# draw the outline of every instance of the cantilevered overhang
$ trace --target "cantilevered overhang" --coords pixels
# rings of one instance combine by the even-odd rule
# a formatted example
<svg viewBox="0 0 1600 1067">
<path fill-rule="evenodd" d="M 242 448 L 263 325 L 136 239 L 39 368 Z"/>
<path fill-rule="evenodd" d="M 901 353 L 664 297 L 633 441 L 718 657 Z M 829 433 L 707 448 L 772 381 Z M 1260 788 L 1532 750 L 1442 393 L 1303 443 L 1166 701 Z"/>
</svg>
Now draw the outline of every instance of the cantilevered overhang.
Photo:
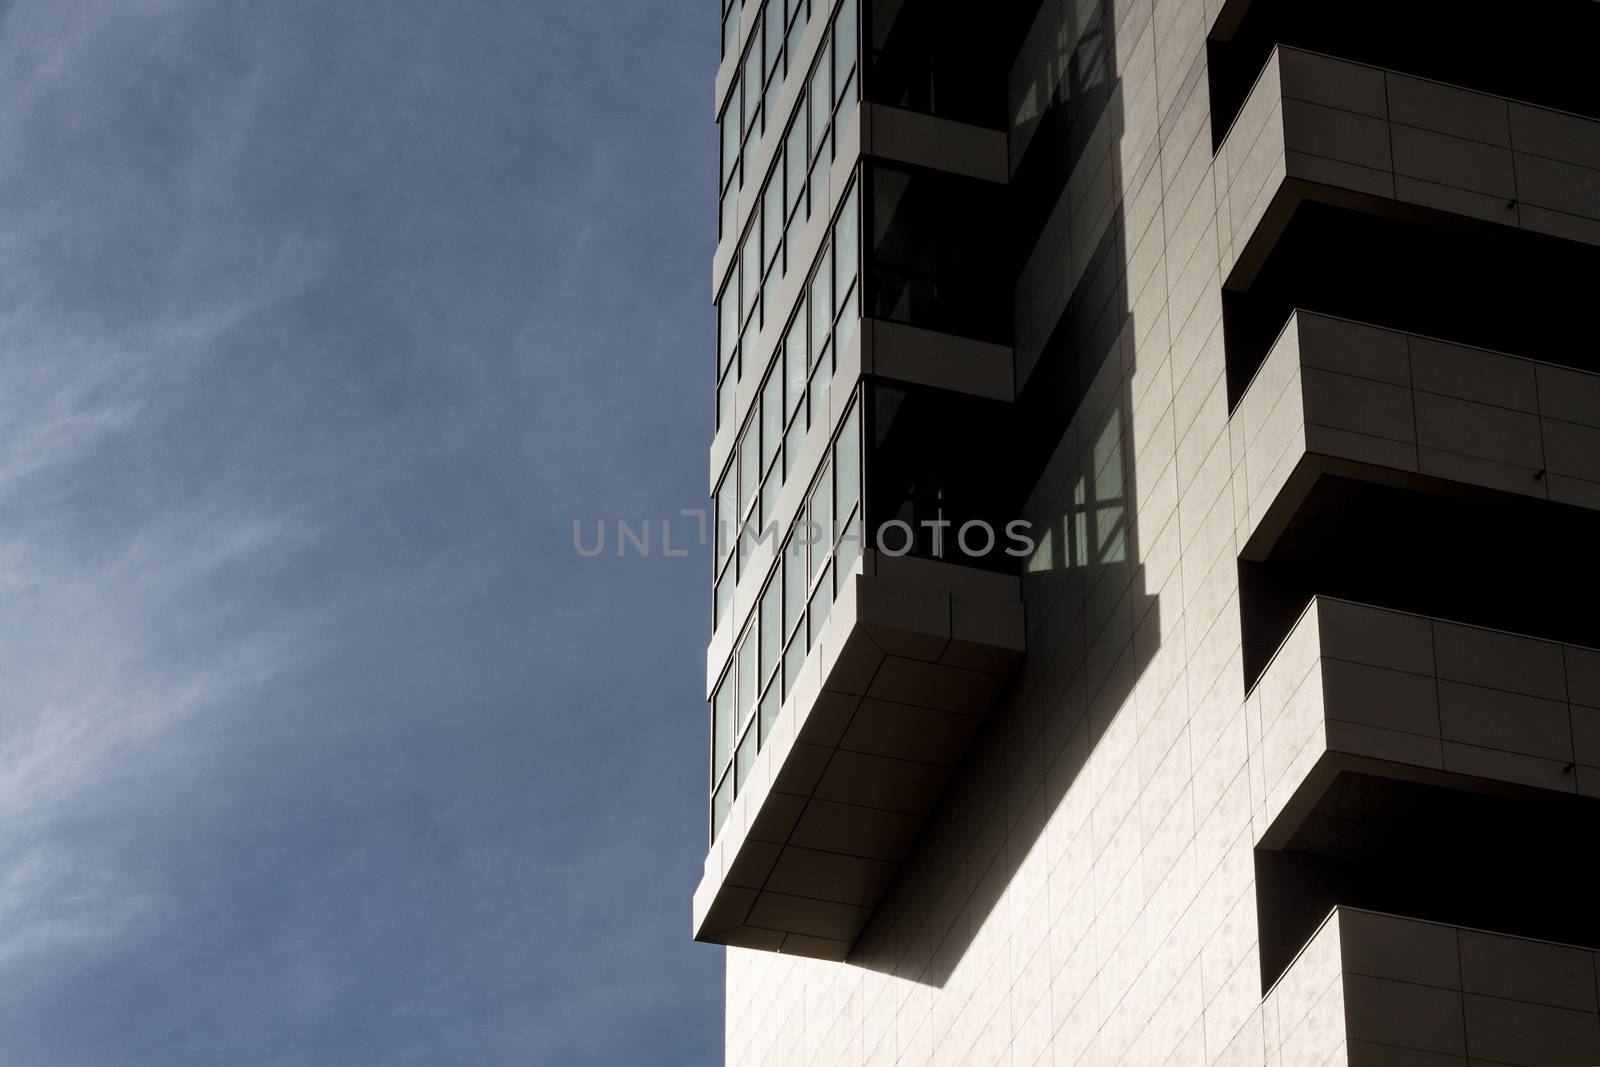
<svg viewBox="0 0 1600 1067">
<path fill-rule="evenodd" d="M 1334 910 L 1263 999 L 1260 1018 L 1243 1028 L 1220 1058 L 1220 1062 L 1284 1064 L 1425 1064 L 1452 1067 L 1481 1063 L 1588 1063 L 1600 1060 L 1600 1017 L 1595 1000 L 1597 953 L 1589 949 L 1340 906 Z"/>
<path fill-rule="evenodd" d="M 1275 49 L 1217 151 L 1218 237 L 1222 253 L 1221 272 L 1231 288 L 1242 288 L 1262 265 L 1297 205 L 1306 199 L 1396 214 L 1423 212 L 1485 221 L 1592 244 L 1600 243 L 1600 122 L 1291 47 Z"/>
<path fill-rule="evenodd" d="M 1018 578 L 930 560 L 891 557 L 868 550 L 841 590 L 789 696 L 706 860 L 704 876 L 693 898 L 696 940 L 837 960 L 846 957 L 1023 653 L 1025 626 Z"/>
<path fill-rule="evenodd" d="M 1600 506 L 1600 375 L 1299 310 L 1293 314 L 1230 418 L 1242 559 L 1263 560 L 1300 510 L 1318 479 L 1327 473 L 1403 487 L 1508 493 L 1593 509 Z"/>
<path fill-rule="evenodd" d="M 1246 698 L 1257 847 L 1280 848 L 1291 840 L 1340 773 L 1352 772 L 1481 790 L 1545 791 L 1600 798 L 1600 651 L 1320 596 L 1313 599 Z"/>
</svg>

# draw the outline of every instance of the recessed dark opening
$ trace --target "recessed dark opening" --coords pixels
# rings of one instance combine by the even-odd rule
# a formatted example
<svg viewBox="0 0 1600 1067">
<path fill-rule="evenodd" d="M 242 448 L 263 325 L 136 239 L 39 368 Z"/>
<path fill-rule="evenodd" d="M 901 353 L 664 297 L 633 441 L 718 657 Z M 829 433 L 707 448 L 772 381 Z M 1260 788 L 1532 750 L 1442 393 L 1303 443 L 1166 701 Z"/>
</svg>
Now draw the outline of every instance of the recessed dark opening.
<svg viewBox="0 0 1600 1067">
<path fill-rule="evenodd" d="M 1600 909 L 1595 909 L 1591 856 L 1594 827 L 1600 824 L 1600 800 L 1550 792 L 1460 789 L 1350 772 L 1338 776 L 1283 850 L 1256 850 L 1257 893 L 1264 989 L 1274 983 L 1334 906 L 1350 906 L 1512 935 L 1600 947 Z"/>
</svg>

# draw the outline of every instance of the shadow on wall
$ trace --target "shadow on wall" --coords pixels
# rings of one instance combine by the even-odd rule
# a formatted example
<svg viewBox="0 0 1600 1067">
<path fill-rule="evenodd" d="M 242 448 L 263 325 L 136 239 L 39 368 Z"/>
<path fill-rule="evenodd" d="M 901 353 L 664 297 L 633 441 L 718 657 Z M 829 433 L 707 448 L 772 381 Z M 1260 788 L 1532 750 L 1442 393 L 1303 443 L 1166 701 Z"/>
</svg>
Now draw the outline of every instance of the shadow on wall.
<svg viewBox="0 0 1600 1067">
<path fill-rule="evenodd" d="M 1132 752 L 1133 723 L 1115 733 L 1127 749 L 1117 756 L 1105 744 L 1119 716 L 1134 714 L 1130 699 L 1161 643 L 1160 611 L 1147 589 L 1136 526 L 1130 374 L 1135 340 L 1154 324 L 1130 318 L 1127 236 L 1118 197 L 1125 184 L 1116 147 L 1124 132 L 1123 87 L 1114 64 L 1110 3 L 1099 0 L 1045 0 L 1010 77 L 1011 196 L 1015 233 L 1026 236 L 1015 250 L 1015 467 L 995 474 L 1017 485 L 1016 502 L 1033 527 L 1037 547 L 1023 570 L 1023 593 L 1028 619 L 1028 654 L 850 957 L 850 963 L 928 986 L 944 987 L 988 922 L 1008 887 L 1033 878 L 1040 893 L 1022 892 L 1019 903 L 1045 907 L 1046 848 L 1040 838 L 1070 790 L 1087 781 L 1092 760 L 1114 766 Z"/>
</svg>

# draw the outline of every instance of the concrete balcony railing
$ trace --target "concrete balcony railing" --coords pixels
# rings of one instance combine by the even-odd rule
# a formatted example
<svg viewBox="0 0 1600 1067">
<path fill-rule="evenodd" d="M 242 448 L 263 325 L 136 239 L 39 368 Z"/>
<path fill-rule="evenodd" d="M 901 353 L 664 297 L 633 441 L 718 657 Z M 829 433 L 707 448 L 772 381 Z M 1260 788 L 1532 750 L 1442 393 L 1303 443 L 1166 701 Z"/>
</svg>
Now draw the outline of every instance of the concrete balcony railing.
<svg viewBox="0 0 1600 1067">
<path fill-rule="evenodd" d="M 696 940 L 830 959 L 845 958 L 1026 647 L 1023 609 L 1018 578 L 931 560 L 887 556 L 868 550 L 840 584 L 840 591 L 725 823 L 713 843 L 693 902 Z"/>
<path fill-rule="evenodd" d="M 1350 473 L 1401 483 L 1435 479 L 1592 508 L 1600 507 L 1600 375 L 1297 310 L 1248 386 L 1230 421 L 1237 470 L 1248 497 L 1238 532 L 1245 559 L 1262 559 L 1321 474 Z"/>
<path fill-rule="evenodd" d="M 1252 776 L 1262 789 L 1254 820 L 1258 847 L 1282 848 L 1341 771 L 1354 770 L 1419 779 L 1459 780 L 1463 777 L 1600 798 L 1600 651 L 1316 596 L 1282 644 L 1247 697 Z"/>
<path fill-rule="evenodd" d="M 1525 1065 L 1600 1063 L 1600 1007 L 1595 986 L 1600 955 L 1587 949 L 1341 907 L 1329 917 L 1262 1001 L 1259 1033 L 1252 1025 L 1235 1040 L 1237 1058 L 1224 1057 L 1225 1063 L 1367 1067 L 1404 1063 L 1456 1067 L 1487 1063 Z"/>
<path fill-rule="evenodd" d="M 1600 245 L 1600 122 L 1298 49 L 1281 46 L 1274 51 L 1221 144 L 1217 159 L 1219 180 L 1227 187 L 1219 198 L 1218 219 L 1224 277 L 1239 264 L 1253 272 L 1296 202 L 1306 196 L 1338 202 L 1343 197 L 1362 197 L 1461 215 Z"/>
</svg>

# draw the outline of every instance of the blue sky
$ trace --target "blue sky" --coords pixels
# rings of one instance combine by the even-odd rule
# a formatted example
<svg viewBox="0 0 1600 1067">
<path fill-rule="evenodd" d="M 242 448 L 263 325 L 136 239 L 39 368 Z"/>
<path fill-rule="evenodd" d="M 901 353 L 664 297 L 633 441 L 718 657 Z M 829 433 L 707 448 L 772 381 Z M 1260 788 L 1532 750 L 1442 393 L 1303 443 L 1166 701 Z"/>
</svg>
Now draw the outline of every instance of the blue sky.
<svg viewBox="0 0 1600 1067">
<path fill-rule="evenodd" d="M 664 517 L 704 502 L 712 353 L 708 268 L 713 232 L 715 4 L 700 0 L 0 0 L 0 1064 L 705 1064 L 721 1046 L 721 952 L 688 942 L 689 898 L 703 857 L 705 557 L 581 560 L 572 549 L 572 519 Z"/>
</svg>

